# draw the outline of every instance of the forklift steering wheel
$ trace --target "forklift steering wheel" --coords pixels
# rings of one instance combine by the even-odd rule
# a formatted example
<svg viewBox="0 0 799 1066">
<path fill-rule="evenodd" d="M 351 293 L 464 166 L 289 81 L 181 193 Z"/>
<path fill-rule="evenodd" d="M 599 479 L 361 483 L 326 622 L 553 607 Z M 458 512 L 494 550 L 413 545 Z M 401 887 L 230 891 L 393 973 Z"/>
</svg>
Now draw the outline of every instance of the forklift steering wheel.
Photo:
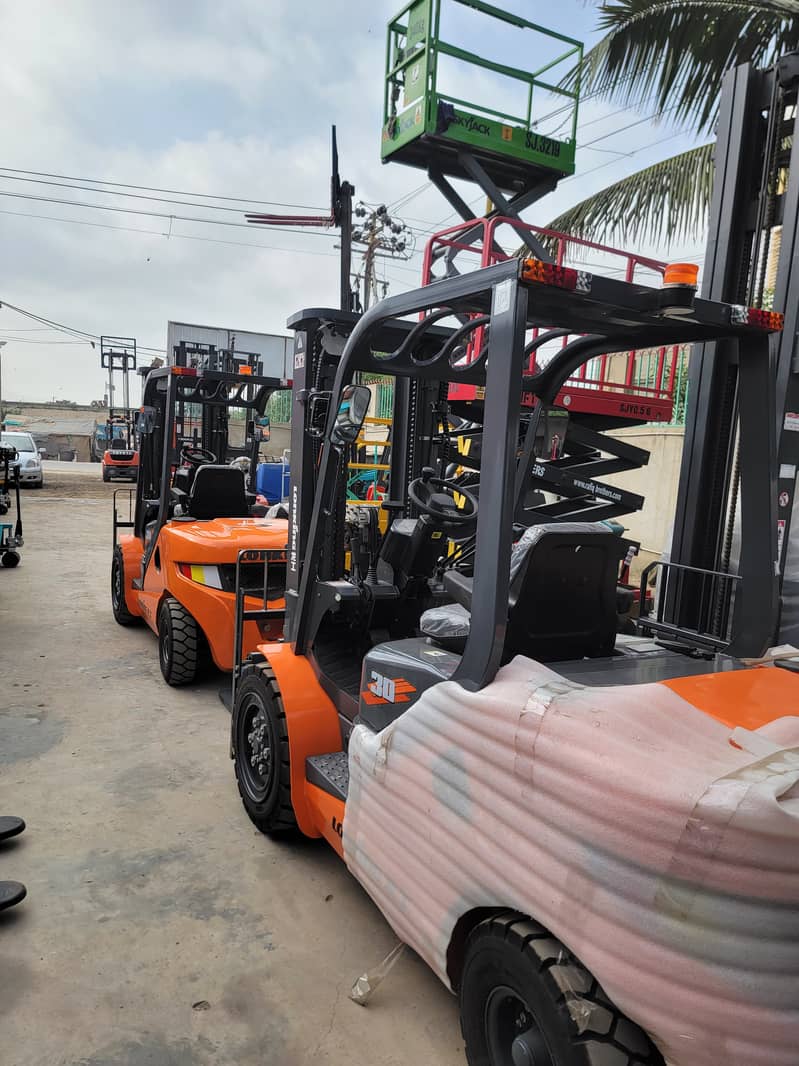
<svg viewBox="0 0 799 1066">
<path fill-rule="evenodd" d="M 215 454 L 209 450 L 197 447 L 184 446 L 181 450 L 180 455 L 181 462 L 195 468 L 208 464 L 214 464 L 218 461 Z"/>
<path fill-rule="evenodd" d="M 424 467 L 420 477 L 412 481 L 408 487 L 408 496 L 411 503 L 422 513 L 439 522 L 452 526 L 465 526 L 473 523 L 478 514 L 478 501 L 474 495 L 453 481 L 444 480 L 435 476 L 435 471 L 429 467 Z M 455 498 L 456 494 L 464 500 L 463 507 L 459 507 Z"/>
</svg>

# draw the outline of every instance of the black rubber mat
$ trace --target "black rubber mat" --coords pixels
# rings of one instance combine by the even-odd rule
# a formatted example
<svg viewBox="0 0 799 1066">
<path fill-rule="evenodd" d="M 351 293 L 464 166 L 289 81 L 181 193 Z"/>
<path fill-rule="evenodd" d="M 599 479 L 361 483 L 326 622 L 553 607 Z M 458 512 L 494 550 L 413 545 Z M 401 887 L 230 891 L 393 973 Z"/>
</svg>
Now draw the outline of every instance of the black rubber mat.
<svg viewBox="0 0 799 1066">
<path fill-rule="evenodd" d="M 26 894 L 26 887 L 21 883 L 13 881 L 0 881 L 0 910 L 4 910 L 17 904 L 25 898 Z"/>
<path fill-rule="evenodd" d="M 0 841 L 5 840 L 18 835 L 24 831 L 25 827 L 25 823 L 23 819 L 13 816 L 0 816 Z"/>
</svg>

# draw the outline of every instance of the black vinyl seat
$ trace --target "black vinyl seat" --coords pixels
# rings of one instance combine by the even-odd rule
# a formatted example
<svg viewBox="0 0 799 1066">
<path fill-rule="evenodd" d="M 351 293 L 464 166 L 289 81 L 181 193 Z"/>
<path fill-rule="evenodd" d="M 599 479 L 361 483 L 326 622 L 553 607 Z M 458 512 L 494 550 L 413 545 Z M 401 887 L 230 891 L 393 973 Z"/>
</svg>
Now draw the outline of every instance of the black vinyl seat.
<svg viewBox="0 0 799 1066">
<path fill-rule="evenodd" d="M 619 565 L 627 550 L 627 543 L 600 523 L 550 523 L 529 527 L 513 547 L 511 557 L 508 620 L 503 658 L 508 659 L 517 653 L 545 662 L 605 656 L 612 654 L 617 632 L 617 586 Z M 452 605 L 434 608 L 424 613 L 420 621 L 420 632 L 452 650 L 463 650 L 469 630 L 469 614 L 472 610 L 473 579 L 451 569 L 444 574 L 444 587 L 456 602 Z"/>
<path fill-rule="evenodd" d="M 186 515 L 198 519 L 227 518 L 247 517 L 249 513 L 249 503 L 246 492 L 244 473 L 241 469 L 225 465 L 206 464 L 197 468 L 186 504 Z"/>
</svg>

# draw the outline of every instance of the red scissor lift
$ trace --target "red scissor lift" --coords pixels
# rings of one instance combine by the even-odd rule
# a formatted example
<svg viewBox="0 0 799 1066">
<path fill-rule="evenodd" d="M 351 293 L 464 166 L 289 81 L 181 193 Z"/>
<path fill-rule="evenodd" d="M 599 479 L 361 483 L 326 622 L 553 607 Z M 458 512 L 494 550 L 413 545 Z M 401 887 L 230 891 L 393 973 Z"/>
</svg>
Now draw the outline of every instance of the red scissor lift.
<svg viewBox="0 0 799 1066">
<path fill-rule="evenodd" d="M 673 416 L 678 369 L 682 355 L 679 345 L 652 350 L 605 354 L 582 366 L 558 394 L 556 404 L 574 414 L 592 414 L 623 422 L 629 421 L 669 423 Z M 495 264 L 511 257 L 499 244 L 499 229 L 504 226 L 511 227 L 516 234 L 525 231 L 544 243 L 552 254 L 556 266 L 585 270 L 594 267 L 597 273 L 614 275 L 628 282 L 659 283 L 667 264 L 658 260 L 526 223 L 508 216 L 491 216 L 487 218 L 461 222 L 432 235 L 425 249 L 423 268 L 423 285 L 435 280 L 434 265 L 443 259 L 450 262 L 459 254 L 459 272 L 469 256 L 475 269 Z M 553 329 L 551 337 L 536 328 L 529 335 L 531 349 L 528 370 L 534 372 L 537 362 L 546 362 L 546 353 L 565 346 L 575 337 Z M 469 385 L 451 385 L 450 399 L 464 401 L 478 398 L 476 387 Z M 484 340 L 482 327 L 474 332 L 464 358 L 467 363 L 481 348 Z M 590 257 L 592 253 L 603 258 L 600 263 Z"/>
</svg>

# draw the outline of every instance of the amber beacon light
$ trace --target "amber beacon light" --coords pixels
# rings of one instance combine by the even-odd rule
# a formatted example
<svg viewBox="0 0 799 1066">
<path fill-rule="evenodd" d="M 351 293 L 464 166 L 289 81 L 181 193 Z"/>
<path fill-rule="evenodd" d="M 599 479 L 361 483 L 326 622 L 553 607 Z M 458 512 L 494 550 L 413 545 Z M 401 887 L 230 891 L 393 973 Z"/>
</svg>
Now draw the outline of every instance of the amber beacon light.
<svg viewBox="0 0 799 1066">
<path fill-rule="evenodd" d="M 687 263 L 674 263 L 666 266 L 663 277 L 663 286 L 690 286 L 696 288 L 698 280 L 699 267 L 695 264 Z"/>
</svg>

